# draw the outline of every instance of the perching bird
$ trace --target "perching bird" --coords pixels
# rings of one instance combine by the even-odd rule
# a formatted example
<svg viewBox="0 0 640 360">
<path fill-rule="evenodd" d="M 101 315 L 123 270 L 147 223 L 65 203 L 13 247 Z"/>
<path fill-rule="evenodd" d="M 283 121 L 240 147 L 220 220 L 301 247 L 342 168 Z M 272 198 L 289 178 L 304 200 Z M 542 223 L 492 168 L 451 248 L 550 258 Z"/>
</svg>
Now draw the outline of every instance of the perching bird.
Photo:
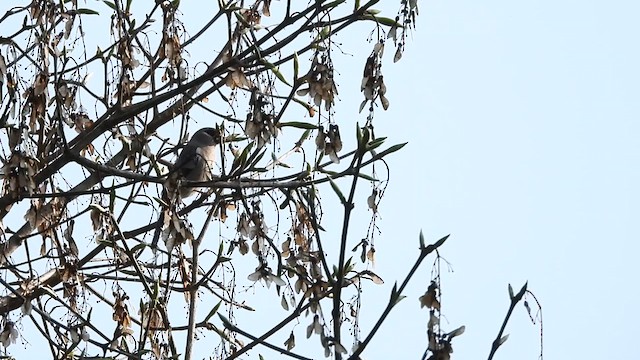
<svg viewBox="0 0 640 360">
<path fill-rule="evenodd" d="M 157 225 L 151 245 L 151 249 L 156 253 L 157 245 L 162 231 L 168 231 L 162 227 L 172 223 L 170 220 L 175 214 L 175 202 L 190 196 L 196 192 L 196 188 L 180 184 L 183 180 L 192 181 L 207 181 L 212 179 L 212 171 L 214 166 L 216 155 L 216 146 L 221 143 L 222 138 L 219 130 L 214 128 L 202 128 L 195 133 L 183 148 L 179 155 L 177 160 L 170 170 L 162 195 L 165 205 L 160 214 Z M 180 186 L 179 191 L 176 193 L 176 186 Z"/>
<path fill-rule="evenodd" d="M 212 171 L 214 166 L 216 155 L 216 146 L 221 143 L 221 136 L 219 130 L 214 128 L 202 128 L 195 133 L 184 147 L 181 152 L 171 171 L 174 180 L 203 181 L 207 181 L 212 179 Z M 181 185 L 179 193 L 182 199 L 190 196 L 195 193 L 195 188 Z"/>
</svg>

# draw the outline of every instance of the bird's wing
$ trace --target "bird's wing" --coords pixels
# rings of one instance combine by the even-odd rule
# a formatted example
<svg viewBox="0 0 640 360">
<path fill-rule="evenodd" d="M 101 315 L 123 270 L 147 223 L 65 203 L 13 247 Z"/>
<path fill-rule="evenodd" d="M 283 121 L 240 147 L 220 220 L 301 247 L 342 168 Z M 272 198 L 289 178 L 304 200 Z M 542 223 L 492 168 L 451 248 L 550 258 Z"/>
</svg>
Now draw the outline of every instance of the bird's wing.
<svg viewBox="0 0 640 360">
<path fill-rule="evenodd" d="M 202 162 L 201 157 L 197 153 L 197 147 L 190 145 L 186 145 L 181 152 L 179 156 L 174 165 L 174 169 L 180 173 L 183 177 L 187 177 L 191 172 L 199 166 L 199 162 Z"/>
<path fill-rule="evenodd" d="M 209 179 L 215 163 L 216 156 L 215 149 L 215 145 L 211 145 L 209 146 L 200 147 L 196 150 L 198 161 L 197 166 L 202 166 L 203 171 L 203 175 L 201 180 L 207 180 Z"/>
</svg>

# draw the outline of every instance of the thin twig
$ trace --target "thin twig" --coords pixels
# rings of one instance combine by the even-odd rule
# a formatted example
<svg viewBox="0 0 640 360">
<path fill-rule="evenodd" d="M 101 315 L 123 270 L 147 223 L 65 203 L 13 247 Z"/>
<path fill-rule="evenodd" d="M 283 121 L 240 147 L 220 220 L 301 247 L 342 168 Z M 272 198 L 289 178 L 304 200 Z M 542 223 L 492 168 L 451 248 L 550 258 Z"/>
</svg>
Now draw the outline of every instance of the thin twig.
<svg viewBox="0 0 640 360">
<path fill-rule="evenodd" d="M 353 176 L 350 192 L 347 200 L 343 202 L 344 209 L 344 213 L 342 225 L 342 231 L 340 241 L 340 248 L 338 264 L 338 269 L 333 289 L 333 307 L 332 311 L 333 331 L 333 337 L 335 342 L 341 345 L 342 305 L 341 293 L 343 285 L 345 260 L 348 237 L 348 230 L 351 218 L 351 213 L 354 207 L 353 201 L 355 196 L 356 187 L 359 177 Z M 354 159 L 355 165 L 353 172 L 358 174 L 362 165 L 365 144 L 361 142 L 358 146 Z M 338 360 L 342 359 L 342 353 L 339 351 L 335 351 L 335 359 Z"/>
<path fill-rule="evenodd" d="M 192 351 L 195 334 L 195 325 L 197 293 L 198 289 L 195 285 L 199 282 L 197 276 L 199 268 L 198 262 L 199 252 L 199 246 L 202 242 L 217 206 L 213 206 L 208 213 L 205 223 L 197 239 L 192 240 L 192 253 L 191 276 L 191 288 L 189 292 L 189 311 L 188 318 L 189 316 L 185 355 L 185 360 L 190 360 L 192 356 Z"/>
<path fill-rule="evenodd" d="M 503 338 L 503 334 L 512 313 L 514 309 L 517 304 L 523 297 L 527 289 L 527 284 L 526 282 L 519 292 L 515 295 L 510 294 L 510 305 L 501 327 L 494 341 L 493 341 L 488 360 L 491 360 L 496 352 L 500 346 L 504 342 Z"/>
</svg>

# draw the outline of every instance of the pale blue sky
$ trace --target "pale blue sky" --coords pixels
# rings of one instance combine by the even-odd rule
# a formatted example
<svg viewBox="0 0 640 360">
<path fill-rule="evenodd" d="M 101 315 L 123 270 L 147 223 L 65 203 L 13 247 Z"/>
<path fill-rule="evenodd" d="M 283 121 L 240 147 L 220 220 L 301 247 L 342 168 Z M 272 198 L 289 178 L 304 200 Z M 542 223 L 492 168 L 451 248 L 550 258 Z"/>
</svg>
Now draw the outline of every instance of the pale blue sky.
<svg viewBox="0 0 640 360">
<path fill-rule="evenodd" d="M 409 141 L 409 145 L 389 158 L 392 178 L 380 208 L 382 234 L 376 238 L 377 261 L 375 271 L 385 279 L 385 285 L 365 287 L 364 334 L 386 303 L 394 280 L 403 278 L 417 254 L 418 234 L 421 228 L 430 243 L 449 233 L 451 237 L 440 252 L 452 265 L 454 272 L 443 272 L 443 325 L 451 329 L 466 324 L 466 334 L 454 340 L 454 359 L 485 359 L 508 306 L 507 283 L 518 290 L 526 280 L 543 306 L 545 359 L 640 358 L 640 351 L 634 346 L 640 315 L 635 304 L 638 293 L 635 285 L 640 268 L 635 260 L 639 235 L 640 172 L 639 115 L 640 54 L 638 48 L 640 2 L 627 1 L 531 1 L 527 2 L 469 1 L 421 1 L 418 25 L 400 63 L 392 64 L 393 51 L 389 45 L 383 70 L 391 104 L 389 111 L 376 110 L 376 135 L 389 137 L 389 144 Z M 419 359 L 426 344 L 427 311 L 419 308 L 418 298 L 429 284 L 432 258 L 427 260 L 377 338 L 364 354 L 364 359 Z M 356 113 L 362 97 L 359 90 L 362 67 L 372 45 L 363 43 L 371 24 L 338 38 L 348 55 L 334 54 L 341 88 L 336 117 L 344 136 L 352 135 L 355 121 L 364 122 L 365 115 Z M 499 351 L 495 359 L 537 359 L 539 348 L 539 326 L 532 325 L 523 307 L 519 306 L 506 330 L 511 336 Z M 188 27 L 212 15 L 195 8 L 195 2 L 183 1 L 181 7 Z M 369 219 L 362 202 L 357 209 L 364 215 L 353 222 L 352 231 L 355 240 L 363 236 Z M 376 6 L 391 18 L 396 13 L 399 1 L 386 0 Z M 210 49 L 190 49 L 193 60 L 211 59 Z M 276 319 L 256 318 L 256 327 L 268 328 Z"/>
<path fill-rule="evenodd" d="M 392 107 L 377 127 L 384 127 L 394 140 L 409 140 L 408 153 L 420 153 L 423 157 L 397 155 L 390 161 L 396 177 L 389 188 L 384 206 L 407 211 L 382 211 L 388 242 L 413 238 L 418 226 L 433 240 L 448 232 L 453 235 L 442 252 L 456 271 L 444 278 L 444 311 L 453 328 L 464 323 L 468 331 L 454 342 L 455 359 L 485 358 L 508 306 L 507 282 L 519 289 L 526 279 L 543 306 L 545 359 L 639 358 L 640 352 L 634 344 L 640 315 L 635 304 L 638 242 L 640 133 L 638 95 L 640 53 L 637 47 L 639 3 L 628 1 L 539 1 L 521 2 L 421 1 L 419 27 L 400 68 L 386 66 L 397 75 L 389 76 Z M 498 354 L 497 359 L 536 359 L 539 329 L 531 325 L 523 308 L 519 307 L 506 331 L 512 334 Z M 418 327 L 402 336 L 404 358 L 413 356 L 412 345 L 420 340 Z M 395 319 L 412 317 L 420 290 L 416 289 Z M 392 253 L 380 252 L 379 269 L 405 254 L 398 249 Z M 397 222 L 407 223 L 399 237 L 394 235 Z M 403 86 L 411 91 L 396 93 Z M 401 74 L 411 68 L 412 75 Z"/>
</svg>

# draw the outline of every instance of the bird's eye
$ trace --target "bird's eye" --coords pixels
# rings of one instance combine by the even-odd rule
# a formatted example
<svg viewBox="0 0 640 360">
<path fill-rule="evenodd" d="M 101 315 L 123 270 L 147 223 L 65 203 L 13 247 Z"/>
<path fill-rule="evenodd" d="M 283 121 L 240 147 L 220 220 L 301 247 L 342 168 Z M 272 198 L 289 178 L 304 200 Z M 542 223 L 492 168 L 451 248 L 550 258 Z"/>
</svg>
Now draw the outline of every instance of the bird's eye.
<svg viewBox="0 0 640 360">
<path fill-rule="evenodd" d="M 220 132 L 216 129 L 211 129 L 206 132 L 215 139 L 220 139 Z"/>
</svg>

